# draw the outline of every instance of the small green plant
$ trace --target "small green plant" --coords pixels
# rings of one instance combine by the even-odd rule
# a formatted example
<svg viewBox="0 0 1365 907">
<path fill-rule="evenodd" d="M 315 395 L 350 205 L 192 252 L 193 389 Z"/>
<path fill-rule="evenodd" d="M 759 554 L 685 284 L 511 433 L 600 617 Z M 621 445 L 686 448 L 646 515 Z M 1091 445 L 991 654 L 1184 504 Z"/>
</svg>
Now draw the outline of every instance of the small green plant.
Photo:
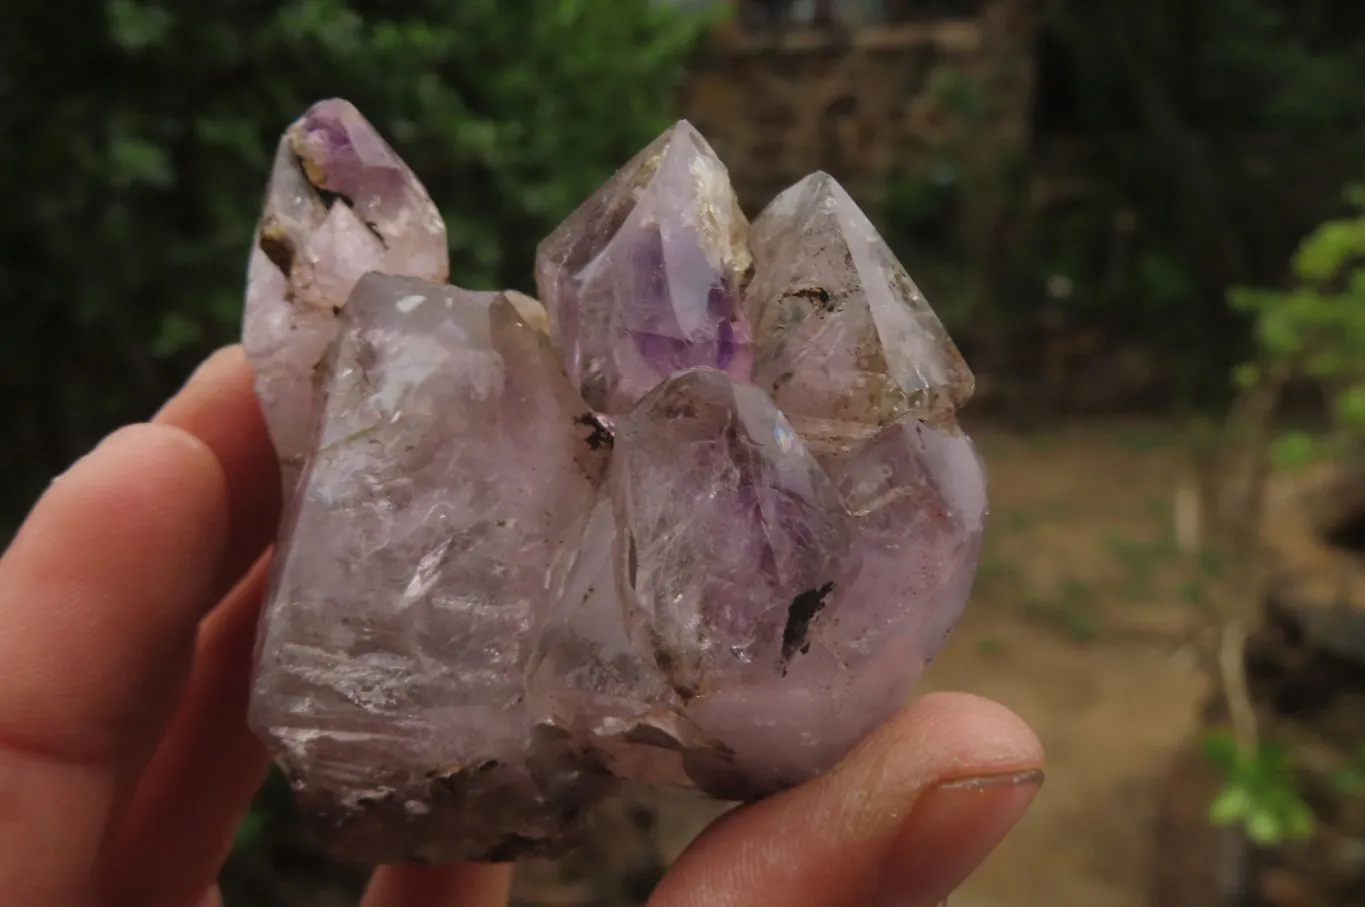
<svg viewBox="0 0 1365 907">
<path fill-rule="evenodd" d="M 1308 380 L 1322 386 L 1331 408 L 1333 442 L 1365 436 L 1365 186 L 1356 186 L 1344 193 L 1352 214 L 1324 222 L 1304 239 L 1290 265 L 1295 283 L 1286 290 L 1235 287 L 1228 292 L 1231 306 L 1252 315 L 1258 350 L 1258 361 L 1240 366 L 1233 377 L 1242 388 L 1252 388 L 1267 381 Z M 1291 468 L 1303 466 L 1334 450 L 1323 450 L 1323 439 L 1300 431 L 1283 434 L 1272 443 L 1271 458 L 1280 467 Z"/>
<path fill-rule="evenodd" d="M 1164 537 L 1153 540 L 1138 539 L 1123 535 L 1113 535 L 1106 540 L 1106 546 L 1114 560 L 1122 567 L 1124 575 L 1122 587 L 1126 598 L 1132 601 L 1146 601 L 1152 599 L 1155 593 L 1155 581 L 1158 570 L 1164 565 L 1175 562 L 1178 553 L 1170 540 Z"/>
<path fill-rule="evenodd" d="M 1253 843 L 1263 846 L 1273 846 L 1287 841 L 1308 839 L 1315 833 L 1316 818 L 1312 810 L 1298 793 L 1294 768 L 1285 749 L 1274 742 L 1261 741 L 1249 749 L 1239 748 L 1232 734 L 1222 731 L 1210 733 L 1205 740 L 1205 755 L 1224 774 L 1224 784 L 1209 806 L 1209 820 L 1218 827 L 1239 827 Z"/>
<path fill-rule="evenodd" d="M 1226 781 L 1209 806 L 1209 819 L 1217 825 L 1240 827 L 1253 842 L 1266 846 L 1313 835 L 1314 813 L 1297 792 L 1293 767 L 1284 749 L 1259 737 L 1244 674 L 1246 630 L 1239 604 L 1261 600 L 1267 580 L 1259 535 L 1270 471 L 1300 469 L 1328 456 L 1341 460 L 1358 457 L 1365 434 L 1365 186 L 1345 192 L 1351 214 L 1322 223 L 1302 241 L 1291 263 L 1292 284 L 1286 289 L 1230 288 L 1229 305 L 1251 316 L 1257 357 L 1233 371 L 1238 397 L 1217 442 L 1202 453 L 1203 498 L 1212 511 L 1207 521 L 1219 535 L 1232 562 L 1245 564 L 1209 611 L 1222 639 L 1215 663 L 1235 733 L 1210 736 L 1206 747 L 1209 757 L 1224 773 Z M 1285 389 L 1305 384 L 1320 388 L 1330 410 L 1330 423 L 1316 433 L 1276 431 Z M 1342 783 L 1349 787 L 1355 781 L 1342 775 Z"/>
<path fill-rule="evenodd" d="M 1055 597 L 1031 598 L 1024 603 L 1023 611 L 1029 618 L 1056 628 L 1074 643 L 1082 644 L 1092 642 L 1097 636 L 1099 631 L 1094 606 L 1094 591 L 1086 582 L 1075 577 L 1064 577 Z"/>
</svg>

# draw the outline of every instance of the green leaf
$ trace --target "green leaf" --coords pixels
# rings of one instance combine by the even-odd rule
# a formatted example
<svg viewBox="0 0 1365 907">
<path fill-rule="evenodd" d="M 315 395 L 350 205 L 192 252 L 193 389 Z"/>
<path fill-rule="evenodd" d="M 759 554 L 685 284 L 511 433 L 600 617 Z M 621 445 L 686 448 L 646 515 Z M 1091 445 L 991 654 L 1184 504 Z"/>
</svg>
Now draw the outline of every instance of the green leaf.
<svg viewBox="0 0 1365 907">
<path fill-rule="evenodd" d="M 1212 824 L 1219 827 L 1229 827 L 1242 821 L 1249 813 L 1254 805 L 1250 794 L 1241 786 L 1230 784 L 1221 789 L 1209 806 L 1208 817 Z"/>
<path fill-rule="evenodd" d="M 986 111 L 987 99 L 979 84 L 958 70 L 941 65 L 930 74 L 925 94 L 932 102 L 941 106 L 952 114 L 969 121 L 976 121 Z"/>
<path fill-rule="evenodd" d="M 1337 416 L 1341 423 L 1349 429 L 1360 431 L 1365 431 L 1365 384 L 1357 384 L 1348 387 L 1339 394 L 1336 401 Z"/>
<path fill-rule="evenodd" d="M 1223 772 L 1226 777 L 1230 777 L 1234 774 L 1238 760 L 1237 744 L 1233 735 L 1227 731 L 1215 730 L 1207 733 L 1204 737 L 1202 743 L 1202 748 L 1205 758 L 1212 764 Z"/>
<path fill-rule="evenodd" d="M 1323 282 L 1333 277 L 1349 262 L 1365 253 L 1365 220 L 1331 220 L 1323 224 L 1303 242 L 1292 263 L 1295 274 L 1302 280 L 1308 282 Z"/>
<path fill-rule="evenodd" d="M 1309 806 L 1295 795 L 1290 803 L 1286 804 L 1283 817 L 1283 831 L 1286 838 L 1293 840 L 1302 840 L 1311 838 L 1316 832 L 1316 817 Z"/>
<path fill-rule="evenodd" d="M 1150 303 L 1168 306 L 1189 301 L 1196 293 L 1189 269 L 1183 259 L 1163 252 L 1153 252 L 1145 255 L 1139 260 L 1137 268 L 1144 295 L 1148 297 Z"/>
<path fill-rule="evenodd" d="M 1331 785 L 1339 792 L 1349 796 L 1357 795 L 1365 791 L 1365 774 L 1351 768 L 1343 768 L 1333 773 L 1331 777 Z"/>
<path fill-rule="evenodd" d="M 1269 846 L 1279 843 L 1284 836 L 1284 829 L 1279 818 L 1271 812 L 1255 807 L 1246 817 L 1244 827 L 1248 837 L 1255 843 L 1262 846 Z"/>
<path fill-rule="evenodd" d="M 165 39 L 174 22 L 172 14 L 167 10 L 157 6 L 132 0 L 106 0 L 105 13 L 111 39 L 122 49 L 131 53 L 137 53 L 160 43 Z"/>
<path fill-rule="evenodd" d="M 1365 210 L 1365 184 L 1353 184 L 1344 189 L 1342 195 L 1345 202 L 1350 205 Z"/>
<path fill-rule="evenodd" d="M 168 358 L 193 346 L 203 339 L 203 330 L 198 322 L 184 313 L 176 311 L 166 312 L 162 319 L 159 332 L 153 341 L 151 347 L 153 355 L 159 358 Z"/>
<path fill-rule="evenodd" d="M 1277 466 L 1287 469 L 1298 469 L 1311 464 L 1318 459 L 1318 443 L 1313 436 L 1301 431 L 1291 431 L 1281 435 L 1272 442 L 1271 451 L 1271 459 Z"/>
<path fill-rule="evenodd" d="M 1288 749 L 1280 742 L 1273 740 L 1261 740 L 1256 746 L 1254 762 L 1258 770 L 1266 776 L 1279 777 L 1290 769 L 1290 755 Z"/>
<path fill-rule="evenodd" d="M 1259 311 L 1281 303 L 1286 296 L 1283 292 L 1243 286 L 1233 286 L 1227 292 L 1227 300 L 1230 307 L 1241 312 L 1255 313 Z"/>
<path fill-rule="evenodd" d="M 116 186 L 128 187 L 141 184 L 164 189 L 173 183 L 174 177 L 169 158 L 165 150 L 157 144 L 136 136 L 125 135 L 115 137 L 109 146 L 109 179 Z"/>
<path fill-rule="evenodd" d="M 1243 363 L 1233 369 L 1233 382 L 1236 387 L 1245 390 L 1254 387 L 1260 380 L 1262 372 L 1259 366 L 1254 363 Z"/>
</svg>

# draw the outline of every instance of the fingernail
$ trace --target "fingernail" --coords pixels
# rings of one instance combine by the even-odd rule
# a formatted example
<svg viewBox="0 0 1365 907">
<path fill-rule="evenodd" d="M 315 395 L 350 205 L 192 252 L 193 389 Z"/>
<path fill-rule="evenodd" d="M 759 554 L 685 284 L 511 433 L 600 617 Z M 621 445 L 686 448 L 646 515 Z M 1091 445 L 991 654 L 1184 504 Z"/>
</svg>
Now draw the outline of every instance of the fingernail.
<svg viewBox="0 0 1365 907">
<path fill-rule="evenodd" d="M 920 796 L 883 862 L 874 907 L 943 907 L 947 899 L 985 859 L 1023 815 L 1045 778 L 1040 769 L 1004 774 L 943 781 Z"/>
</svg>

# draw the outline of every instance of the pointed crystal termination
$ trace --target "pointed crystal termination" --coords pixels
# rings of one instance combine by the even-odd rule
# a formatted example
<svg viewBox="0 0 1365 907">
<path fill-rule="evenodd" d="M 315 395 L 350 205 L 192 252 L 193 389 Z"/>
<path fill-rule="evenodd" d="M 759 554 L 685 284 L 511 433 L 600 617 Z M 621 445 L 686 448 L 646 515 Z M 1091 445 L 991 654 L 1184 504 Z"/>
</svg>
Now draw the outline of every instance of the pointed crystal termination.
<svg viewBox="0 0 1365 907">
<path fill-rule="evenodd" d="M 613 775 L 656 783 L 687 783 L 717 797 L 748 800 L 797 784 L 827 769 L 896 711 L 962 614 L 979 559 L 986 515 L 985 469 L 975 447 L 950 419 L 931 424 L 909 415 L 821 466 L 763 392 L 706 369 L 674 375 L 619 423 L 611 485 L 619 527 L 615 553 L 633 654 L 607 622 L 619 605 L 602 579 L 576 586 L 598 591 L 562 617 L 579 648 L 561 646 L 553 668 L 560 686 L 575 686 L 580 697 L 565 711 L 588 719 L 589 741 Z M 597 646 L 580 645 L 595 633 Z"/>
<path fill-rule="evenodd" d="M 569 383 L 545 335 L 521 319 L 520 307 L 501 294 L 473 293 L 412 279 L 371 274 L 360 280 L 342 315 L 342 331 L 323 377 L 328 383 L 320 429 L 283 529 L 261 630 L 250 722 L 271 747 L 334 852 L 359 861 L 505 859 L 565 847 L 567 816 L 580 807 L 538 784 L 536 762 L 558 758 L 536 744 L 523 695 L 529 632 L 548 602 L 544 581 L 559 552 L 574 541 L 593 504 L 606 462 L 589 441 L 588 407 Z"/>
<path fill-rule="evenodd" d="M 751 261 L 746 242 L 748 225 L 731 187 L 726 168 L 699 133 L 684 120 L 643 150 L 539 245 L 535 275 L 570 377 L 593 408 L 613 416 L 623 414 L 656 384 L 674 372 L 697 366 L 714 367 L 746 381 L 752 364 L 751 331 L 740 308 L 742 290 Z"/>
<path fill-rule="evenodd" d="M 281 463 L 286 491 L 293 489 L 320 412 L 319 374 L 323 358 L 337 334 L 337 316 L 360 276 L 371 271 L 444 282 L 448 271 L 447 235 L 439 214 L 420 182 L 359 112 L 345 100 L 319 101 L 288 129 L 278 146 L 264 210 L 250 261 L 243 344 L 256 372 L 257 391 Z"/>
<path fill-rule="evenodd" d="M 845 675 L 860 665 L 835 671 L 835 651 L 824 640 L 841 615 L 827 608 L 860 567 L 854 527 L 833 484 L 786 420 L 761 391 L 709 368 L 677 374 L 654 390 L 619 425 L 611 475 L 619 535 L 617 544 L 619 585 L 626 596 L 627 623 L 639 650 L 647 653 L 682 702 L 684 716 L 713 742 L 709 754 L 692 753 L 685 768 L 699 788 L 719 796 L 749 798 L 813 776 L 856 741 L 839 735 L 831 695 L 844 691 Z"/>
<path fill-rule="evenodd" d="M 746 293 L 745 307 L 756 333 L 755 383 L 767 391 L 818 451 L 845 449 L 908 413 L 950 413 L 967 402 L 975 388 L 973 376 L 932 309 L 865 214 L 832 177 L 817 172 L 782 192 L 755 221 L 750 238 L 757 272 Z"/>
</svg>

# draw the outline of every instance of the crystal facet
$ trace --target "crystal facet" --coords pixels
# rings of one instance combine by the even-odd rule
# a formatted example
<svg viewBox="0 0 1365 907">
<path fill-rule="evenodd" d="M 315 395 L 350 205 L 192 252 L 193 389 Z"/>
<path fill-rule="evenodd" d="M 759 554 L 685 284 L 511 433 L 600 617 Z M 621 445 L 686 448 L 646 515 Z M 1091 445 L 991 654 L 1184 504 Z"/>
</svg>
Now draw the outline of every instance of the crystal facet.
<svg viewBox="0 0 1365 907">
<path fill-rule="evenodd" d="M 842 608 L 842 631 L 853 650 L 866 651 L 896 634 L 912 642 L 918 661 L 930 661 L 961 614 L 967 600 L 983 540 L 987 506 L 984 464 L 972 441 L 955 426 L 943 428 L 910 415 L 880 431 L 860 447 L 836 459 L 829 469 L 847 508 L 857 521 L 862 554 L 860 571 L 844 588 L 841 597 L 853 603 Z"/>
<path fill-rule="evenodd" d="M 913 411 L 954 411 L 972 396 L 974 378 L 932 309 L 872 224 L 840 185 L 825 173 L 815 173 L 781 193 L 754 222 L 751 239 L 756 271 L 744 304 L 756 328 L 757 348 L 754 380 L 814 443 L 843 445 Z"/>
<path fill-rule="evenodd" d="M 537 259 L 537 283 L 565 357 L 567 371 L 594 409 L 613 415 L 623 414 L 653 386 L 677 370 L 710 365 L 746 381 L 752 365 L 751 333 L 739 306 L 743 285 L 751 260 L 746 242 L 748 225 L 729 182 L 727 170 L 701 135 L 689 123 L 681 122 L 630 161 L 541 244 Z"/>
<path fill-rule="evenodd" d="M 822 599 L 847 570 L 851 544 L 850 521 L 830 480 L 771 401 L 753 385 L 737 384 L 713 369 L 683 371 L 658 387 L 619 426 L 611 476 L 622 545 L 620 586 L 640 626 L 640 638 L 679 694 L 691 700 L 717 688 L 783 672 L 805 645 L 812 606 L 801 604 L 807 598 Z"/>
<path fill-rule="evenodd" d="M 573 843 L 577 815 L 627 781 L 682 787 L 729 799 L 757 799 L 823 772 L 898 709 L 962 612 L 979 559 L 987 509 L 984 463 L 955 420 L 974 380 L 939 321 L 865 215 L 830 177 L 816 173 L 780 195 L 749 229 L 719 159 L 692 126 L 681 122 L 644 150 L 540 245 L 536 276 L 544 304 L 517 292 L 478 293 L 445 286 L 444 231 L 422 187 L 348 104 L 324 101 L 291 128 L 282 144 L 250 271 L 245 336 L 291 497 L 279 537 L 258 649 L 250 716 L 334 852 L 359 860 L 504 859 L 555 852 Z"/>
<path fill-rule="evenodd" d="M 371 275 L 361 280 L 345 308 L 342 334 L 328 371 L 329 389 L 317 443 L 286 521 L 261 643 L 252 714 L 253 726 L 275 744 L 304 801 L 331 819 L 340 850 L 361 855 L 485 856 L 540 847 L 559 833 L 563 810 L 534 783 L 527 744 L 531 729 L 521 669 L 547 572 L 591 505 L 604 460 L 586 441 L 586 407 L 569 384 L 544 335 L 526 324 L 502 294 L 468 292 L 411 279 Z"/>
<path fill-rule="evenodd" d="M 443 282 L 449 270 L 444 224 L 421 183 L 357 110 L 346 101 L 332 99 L 315 104 L 286 133 L 279 143 L 249 268 L 244 347 L 256 370 L 257 391 L 280 459 L 286 491 L 293 488 L 309 446 L 321 405 L 318 375 L 323 358 L 337 334 L 337 315 L 358 279 L 370 270 Z"/>
</svg>

